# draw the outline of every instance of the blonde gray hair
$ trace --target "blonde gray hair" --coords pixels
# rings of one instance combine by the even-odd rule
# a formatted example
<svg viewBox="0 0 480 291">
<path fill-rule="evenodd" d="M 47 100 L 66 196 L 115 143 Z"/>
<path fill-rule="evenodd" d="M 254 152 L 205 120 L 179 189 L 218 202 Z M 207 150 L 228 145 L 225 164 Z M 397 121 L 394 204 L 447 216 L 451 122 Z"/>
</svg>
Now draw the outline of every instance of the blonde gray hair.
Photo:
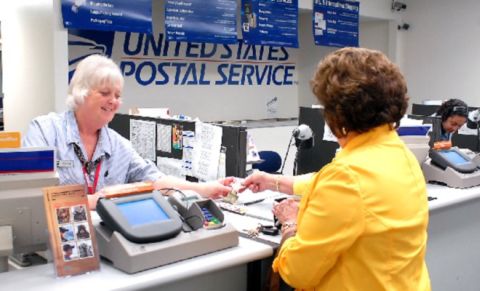
<svg viewBox="0 0 480 291">
<path fill-rule="evenodd" d="M 112 60 L 104 56 L 95 54 L 87 57 L 79 63 L 71 80 L 68 91 L 68 96 L 66 100 L 67 107 L 71 110 L 77 109 L 78 105 L 83 104 L 85 97 L 89 94 L 90 90 L 106 84 L 108 85 L 115 84 L 119 84 L 123 89 L 124 79 L 120 69 Z"/>
</svg>

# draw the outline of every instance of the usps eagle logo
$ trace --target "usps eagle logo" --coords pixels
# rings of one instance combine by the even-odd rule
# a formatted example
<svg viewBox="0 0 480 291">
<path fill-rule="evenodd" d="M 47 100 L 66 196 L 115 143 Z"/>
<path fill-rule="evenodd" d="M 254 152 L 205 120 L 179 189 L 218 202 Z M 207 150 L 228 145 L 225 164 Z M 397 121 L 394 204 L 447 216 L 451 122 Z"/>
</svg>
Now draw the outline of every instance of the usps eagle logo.
<svg viewBox="0 0 480 291">
<path fill-rule="evenodd" d="M 78 63 L 85 58 L 91 55 L 96 54 L 105 55 L 111 58 L 115 33 L 112 31 L 96 31 L 74 30 L 69 30 L 68 40 L 69 52 L 69 80 L 71 79 Z"/>
</svg>

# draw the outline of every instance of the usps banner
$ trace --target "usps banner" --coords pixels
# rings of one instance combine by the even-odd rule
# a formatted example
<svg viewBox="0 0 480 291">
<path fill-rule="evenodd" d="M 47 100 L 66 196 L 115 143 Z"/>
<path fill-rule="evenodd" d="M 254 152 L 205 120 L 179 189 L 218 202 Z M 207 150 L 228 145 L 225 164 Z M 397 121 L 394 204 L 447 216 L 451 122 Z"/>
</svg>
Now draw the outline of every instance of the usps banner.
<svg viewBox="0 0 480 291">
<path fill-rule="evenodd" d="M 152 0 L 136 0 L 133 2 L 129 0 L 62 0 L 62 12 L 64 27 L 69 28 L 93 30 L 120 31 L 141 32 L 148 33 L 152 32 Z"/>
<path fill-rule="evenodd" d="M 298 102 L 296 60 L 296 50 L 284 47 L 249 45 L 239 42 L 235 44 L 224 44 L 168 41 L 164 33 L 149 34 L 124 32 L 113 32 L 100 34 L 82 31 L 69 31 L 69 56 L 71 75 L 80 60 L 92 53 L 99 53 L 108 55 L 119 65 L 125 78 L 125 82 L 121 112 L 128 112 L 128 108 L 139 107 L 170 108 L 171 114 L 184 114 L 193 118 L 198 117 L 203 121 L 214 121 L 296 117 L 298 113 Z"/>
<path fill-rule="evenodd" d="M 348 46 L 355 47 L 359 47 L 359 2 L 355 1 L 329 0 L 314 0 L 313 15 L 313 26 L 314 40 L 316 45 L 339 47 L 344 47 Z"/>
<path fill-rule="evenodd" d="M 243 39 L 246 44 L 253 44 L 291 47 L 298 48 L 298 0 L 242 0 L 241 14 Z"/>
<path fill-rule="evenodd" d="M 218 43 L 233 44 L 237 42 L 237 28 L 236 15 L 237 5 L 236 0 L 184 0 L 180 1 L 176 0 L 165 0 L 165 30 L 168 40 L 179 41 L 199 42 Z"/>
</svg>

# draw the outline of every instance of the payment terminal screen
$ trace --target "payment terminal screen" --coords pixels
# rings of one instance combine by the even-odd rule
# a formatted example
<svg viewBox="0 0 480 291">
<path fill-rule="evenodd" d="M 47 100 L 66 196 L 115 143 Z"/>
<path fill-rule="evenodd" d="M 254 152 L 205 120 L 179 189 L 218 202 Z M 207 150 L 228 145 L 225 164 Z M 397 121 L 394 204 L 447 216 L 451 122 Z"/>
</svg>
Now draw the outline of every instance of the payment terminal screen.
<svg viewBox="0 0 480 291">
<path fill-rule="evenodd" d="M 454 164 L 462 164 L 468 162 L 465 158 L 456 152 L 454 151 L 441 151 L 440 154 L 444 156 L 447 160 Z"/>
<path fill-rule="evenodd" d="M 150 199 L 146 199 L 135 201 L 126 202 L 117 204 L 120 211 L 124 216 L 127 220 L 131 226 L 138 226 L 151 223 L 165 220 L 169 219 L 169 218 L 162 208 L 159 206 L 153 198 L 148 198 Z"/>
</svg>

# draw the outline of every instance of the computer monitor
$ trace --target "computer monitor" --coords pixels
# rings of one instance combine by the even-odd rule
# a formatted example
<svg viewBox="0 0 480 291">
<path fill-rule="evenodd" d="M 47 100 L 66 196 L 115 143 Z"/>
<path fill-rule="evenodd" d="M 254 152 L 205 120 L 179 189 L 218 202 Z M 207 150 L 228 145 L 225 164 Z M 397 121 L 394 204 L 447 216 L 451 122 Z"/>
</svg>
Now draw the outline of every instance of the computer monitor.
<svg viewBox="0 0 480 291">
<path fill-rule="evenodd" d="M 421 104 L 413 103 L 412 105 L 412 109 L 411 113 L 414 115 L 430 116 L 434 114 L 437 111 L 440 106 L 441 105 L 433 105 Z"/>
<path fill-rule="evenodd" d="M 0 228 L 3 233 L 12 233 L 0 239 L 0 272 L 8 270 L 8 255 L 31 253 L 47 250 L 48 236 L 42 189 L 44 187 L 58 185 L 58 178 L 53 174 L 39 173 L 41 174 L 32 174 L 10 175 L 0 177 L 1 188 L 0 191 Z"/>
</svg>

